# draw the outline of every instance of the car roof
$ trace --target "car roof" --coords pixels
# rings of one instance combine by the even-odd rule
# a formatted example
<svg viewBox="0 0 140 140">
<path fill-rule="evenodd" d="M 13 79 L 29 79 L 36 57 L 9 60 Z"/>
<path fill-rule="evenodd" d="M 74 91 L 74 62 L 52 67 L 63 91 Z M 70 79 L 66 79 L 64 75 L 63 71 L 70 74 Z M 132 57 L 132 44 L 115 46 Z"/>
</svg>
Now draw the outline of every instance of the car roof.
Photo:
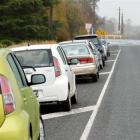
<svg viewBox="0 0 140 140">
<path fill-rule="evenodd" d="M 56 47 L 60 45 L 58 44 L 39 44 L 37 45 L 23 46 L 12 48 L 11 49 L 12 51 L 16 51 L 29 50 L 34 50 L 47 49 L 56 48 Z"/>
<path fill-rule="evenodd" d="M 87 35 L 83 35 L 75 36 L 75 38 L 81 38 L 84 37 L 82 38 L 87 37 L 91 38 L 94 37 L 98 37 L 98 35 L 96 34 L 85 34 Z"/>
<path fill-rule="evenodd" d="M 90 41 L 86 40 L 70 40 L 68 41 L 64 41 L 59 43 L 60 45 L 71 44 L 75 44 L 80 43 L 78 44 L 88 43 Z"/>
<path fill-rule="evenodd" d="M 5 48 L 1 48 L 0 51 L 0 57 L 2 57 L 9 53 L 11 51 L 9 49 Z"/>
</svg>

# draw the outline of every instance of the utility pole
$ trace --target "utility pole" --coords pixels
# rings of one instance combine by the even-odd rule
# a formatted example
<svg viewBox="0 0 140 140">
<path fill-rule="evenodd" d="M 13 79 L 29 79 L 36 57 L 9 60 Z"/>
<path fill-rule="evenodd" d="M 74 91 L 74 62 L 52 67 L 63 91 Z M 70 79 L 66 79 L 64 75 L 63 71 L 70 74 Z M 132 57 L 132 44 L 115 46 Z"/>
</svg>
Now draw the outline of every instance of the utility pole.
<svg viewBox="0 0 140 140">
<path fill-rule="evenodd" d="M 121 26 L 120 19 L 121 15 L 120 17 L 121 10 L 119 6 L 119 13 L 118 26 L 118 32 L 122 31 L 121 30 Z"/>
<path fill-rule="evenodd" d="M 122 12 L 121 23 L 121 35 L 125 34 L 124 33 L 124 17 Z"/>
</svg>

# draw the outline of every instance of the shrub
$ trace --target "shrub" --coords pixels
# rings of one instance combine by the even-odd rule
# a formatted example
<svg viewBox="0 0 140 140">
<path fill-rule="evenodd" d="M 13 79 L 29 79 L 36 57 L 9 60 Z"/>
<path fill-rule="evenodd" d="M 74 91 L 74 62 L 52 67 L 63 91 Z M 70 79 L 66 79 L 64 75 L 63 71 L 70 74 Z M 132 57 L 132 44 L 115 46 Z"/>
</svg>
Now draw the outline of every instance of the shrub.
<svg viewBox="0 0 140 140">
<path fill-rule="evenodd" d="M 4 47 L 3 44 L 0 43 L 0 48 L 3 48 Z"/>
<path fill-rule="evenodd" d="M 4 46 L 2 47 L 7 47 L 13 44 L 14 43 L 10 40 L 1 40 L 0 43 Z"/>
</svg>

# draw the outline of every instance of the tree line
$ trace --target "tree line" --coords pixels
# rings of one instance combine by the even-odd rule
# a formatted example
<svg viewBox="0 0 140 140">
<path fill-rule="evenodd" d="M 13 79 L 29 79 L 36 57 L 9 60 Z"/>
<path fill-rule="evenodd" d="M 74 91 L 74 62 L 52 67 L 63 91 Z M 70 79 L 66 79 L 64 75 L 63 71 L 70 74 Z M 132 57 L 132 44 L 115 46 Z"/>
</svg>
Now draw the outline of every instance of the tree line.
<svg viewBox="0 0 140 140">
<path fill-rule="evenodd" d="M 61 41 L 71 39 L 77 34 L 86 33 L 85 28 L 85 24 L 86 22 L 90 22 L 92 23 L 93 16 L 93 12 L 92 8 L 90 4 L 92 0 L 0 0 L 0 44 L 3 44 L 10 45 L 14 42 L 16 43 L 24 41 L 37 40 L 54 40 Z"/>
</svg>

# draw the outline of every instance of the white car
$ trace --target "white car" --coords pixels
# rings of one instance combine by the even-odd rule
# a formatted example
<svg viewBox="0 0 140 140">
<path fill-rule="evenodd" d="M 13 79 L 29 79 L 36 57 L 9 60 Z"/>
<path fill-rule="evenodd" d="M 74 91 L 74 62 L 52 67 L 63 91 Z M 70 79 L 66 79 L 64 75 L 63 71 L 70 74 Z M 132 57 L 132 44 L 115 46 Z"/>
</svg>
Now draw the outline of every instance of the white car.
<svg viewBox="0 0 140 140">
<path fill-rule="evenodd" d="M 24 70 L 28 80 L 30 80 L 32 74 L 42 73 L 44 74 L 46 78 L 46 82 L 43 84 L 32 86 L 32 88 L 37 97 L 38 101 L 41 103 L 46 103 L 53 102 L 62 103 L 65 110 L 67 110 L 67 111 L 71 110 L 71 100 L 73 103 L 77 103 L 77 93 L 75 75 L 74 73 L 69 66 L 64 52 L 62 48 L 57 44 L 44 44 L 42 45 L 34 45 L 21 47 L 13 48 L 12 49 L 18 59 Z"/>
</svg>

